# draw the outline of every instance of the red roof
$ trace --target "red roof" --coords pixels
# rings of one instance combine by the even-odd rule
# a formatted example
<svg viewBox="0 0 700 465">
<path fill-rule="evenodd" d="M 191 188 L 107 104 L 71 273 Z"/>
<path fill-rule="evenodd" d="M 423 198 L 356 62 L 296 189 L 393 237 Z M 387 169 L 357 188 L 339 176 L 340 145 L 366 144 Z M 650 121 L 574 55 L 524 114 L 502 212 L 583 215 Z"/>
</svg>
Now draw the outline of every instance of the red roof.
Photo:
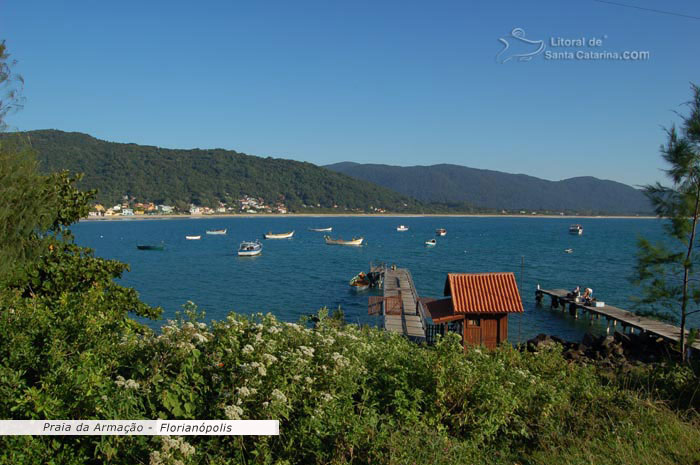
<svg viewBox="0 0 700 465">
<path fill-rule="evenodd" d="M 452 304 L 451 298 L 438 299 L 426 298 L 420 298 L 421 302 L 431 318 L 434 324 L 439 324 L 451 321 L 460 320 L 464 318 L 462 315 L 455 315 Z"/>
<path fill-rule="evenodd" d="M 452 303 L 455 314 L 478 313 L 510 313 L 523 312 L 523 307 L 514 274 L 507 271 L 507 273 L 489 273 L 473 274 L 449 273 L 445 283 L 444 295 L 451 296 Z"/>
</svg>

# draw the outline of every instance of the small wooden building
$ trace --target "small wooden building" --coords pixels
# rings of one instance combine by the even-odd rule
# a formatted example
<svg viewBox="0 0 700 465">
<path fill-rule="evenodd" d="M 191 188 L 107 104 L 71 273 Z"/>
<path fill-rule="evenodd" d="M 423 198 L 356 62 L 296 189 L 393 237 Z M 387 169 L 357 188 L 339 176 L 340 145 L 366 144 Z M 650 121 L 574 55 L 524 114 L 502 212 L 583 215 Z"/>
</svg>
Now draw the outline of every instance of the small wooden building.
<svg viewBox="0 0 700 465">
<path fill-rule="evenodd" d="M 507 340 L 508 332 L 508 314 L 513 313 L 522 313 L 524 310 L 514 274 L 509 273 L 483 273 L 475 274 L 453 273 L 448 274 L 445 282 L 444 295 L 449 297 L 441 299 L 421 299 L 423 305 L 435 325 L 443 325 L 443 333 L 447 330 L 458 331 L 462 334 L 464 347 L 483 345 L 489 348 L 494 348 L 499 344 Z"/>
</svg>

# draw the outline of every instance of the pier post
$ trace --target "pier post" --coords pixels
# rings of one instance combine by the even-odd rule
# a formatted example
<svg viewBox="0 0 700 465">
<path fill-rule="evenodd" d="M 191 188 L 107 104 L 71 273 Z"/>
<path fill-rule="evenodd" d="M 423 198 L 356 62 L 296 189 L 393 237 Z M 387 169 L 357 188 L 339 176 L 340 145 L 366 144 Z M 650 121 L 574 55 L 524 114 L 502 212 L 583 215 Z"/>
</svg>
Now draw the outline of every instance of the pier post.
<svg viewBox="0 0 700 465">
<path fill-rule="evenodd" d="M 578 319 L 578 309 L 576 305 L 573 302 L 569 304 L 569 311 L 570 315 L 574 316 L 575 319 Z"/>
<path fill-rule="evenodd" d="M 610 332 L 610 319 L 607 319 L 606 326 L 606 334 L 609 334 Z"/>
<path fill-rule="evenodd" d="M 558 297 L 554 296 L 552 296 L 551 299 L 551 308 L 558 308 L 559 305 L 558 300 L 559 300 Z"/>
</svg>

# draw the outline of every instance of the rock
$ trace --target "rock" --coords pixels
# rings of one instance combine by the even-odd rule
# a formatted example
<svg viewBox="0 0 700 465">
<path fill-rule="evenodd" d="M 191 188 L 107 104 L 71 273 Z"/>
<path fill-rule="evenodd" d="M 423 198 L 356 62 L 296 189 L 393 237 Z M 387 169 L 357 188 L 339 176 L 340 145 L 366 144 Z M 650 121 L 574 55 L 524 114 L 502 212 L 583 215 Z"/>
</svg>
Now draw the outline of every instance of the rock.
<svg viewBox="0 0 700 465">
<path fill-rule="evenodd" d="M 601 347 L 608 348 L 615 342 L 615 338 L 612 336 L 607 336 L 602 339 L 601 344 L 600 342 Z"/>
</svg>

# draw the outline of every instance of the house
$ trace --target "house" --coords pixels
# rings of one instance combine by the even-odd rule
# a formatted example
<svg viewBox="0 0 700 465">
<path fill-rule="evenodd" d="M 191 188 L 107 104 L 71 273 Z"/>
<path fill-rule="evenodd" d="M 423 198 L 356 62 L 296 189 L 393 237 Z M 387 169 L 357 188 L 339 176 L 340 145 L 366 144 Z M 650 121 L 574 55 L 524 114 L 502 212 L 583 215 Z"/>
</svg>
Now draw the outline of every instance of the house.
<svg viewBox="0 0 700 465">
<path fill-rule="evenodd" d="M 512 313 L 523 313 L 523 306 L 514 274 L 506 271 L 506 273 L 480 273 L 476 274 L 456 273 L 448 273 L 445 283 L 444 295 L 449 297 L 441 299 L 420 299 L 434 325 L 439 325 L 442 333 L 452 331 L 461 333 L 464 347 L 483 345 L 491 349 L 508 339 L 508 315 Z"/>
<path fill-rule="evenodd" d="M 134 212 L 132 209 L 126 208 L 122 208 L 121 211 L 121 215 L 124 216 L 134 216 Z"/>
</svg>

